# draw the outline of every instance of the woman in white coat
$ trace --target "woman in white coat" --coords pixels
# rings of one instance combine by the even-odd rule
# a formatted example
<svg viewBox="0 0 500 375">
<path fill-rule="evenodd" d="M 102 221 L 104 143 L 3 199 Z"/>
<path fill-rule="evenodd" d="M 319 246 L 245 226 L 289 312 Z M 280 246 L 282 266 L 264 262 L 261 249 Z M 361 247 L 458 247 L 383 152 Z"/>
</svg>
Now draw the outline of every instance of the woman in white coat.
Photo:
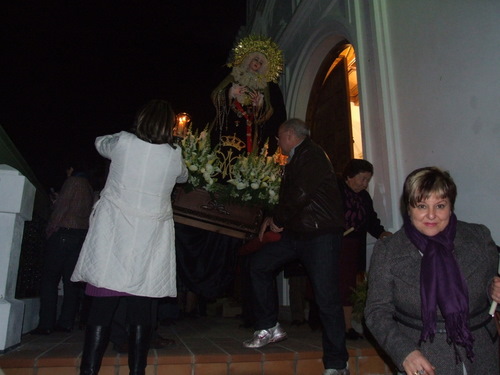
<svg viewBox="0 0 500 375">
<path fill-rule="evenodd" d="M 87 282 L 86 294 L 94 297 L 90 309 L 80 370 L 81 375 L 98 374 L 102 358 L 109 339 L 111 321 L 120 299 L 125 299 L 127 307 L 127 322 L 129 326 L 129 362 L 130 374 L 144 374 L 152 327 L 151 316 L 151 303 L 153 298 L 176 297 L 175 235 L 171 199 L 171 193 L 176 183 L 187 181 L 188 173 L 182 157 L 181 149 L 174 144 L 173 131 L 175 115 L 169 103 L 161 100 L 152 100 L 139 112 L 133 131 L 98 137 L 95 142 L 96 148 L 101 155 L 111 160 L 109 174 L 104 188 L 90 218 L 90 227 L 71 280 Z"/>
</svg>

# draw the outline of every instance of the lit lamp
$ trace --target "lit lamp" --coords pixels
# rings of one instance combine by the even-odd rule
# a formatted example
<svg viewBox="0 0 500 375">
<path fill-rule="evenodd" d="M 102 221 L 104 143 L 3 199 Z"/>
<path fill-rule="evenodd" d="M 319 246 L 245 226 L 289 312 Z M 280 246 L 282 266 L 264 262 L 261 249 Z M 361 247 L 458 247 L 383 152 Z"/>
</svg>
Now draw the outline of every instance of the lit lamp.
<svg viewBox="0 0 500 375">
<path fill-rule="evenodd" d="M 184 138 L 186 134 L 188 126 L 189 126 L 191 122 L 191 118 L 187 113 L 183 112 L 179 113 L 176 117 L 176 124 L 174 128 L 174 135 L 175 137 Z"/>
</svg>

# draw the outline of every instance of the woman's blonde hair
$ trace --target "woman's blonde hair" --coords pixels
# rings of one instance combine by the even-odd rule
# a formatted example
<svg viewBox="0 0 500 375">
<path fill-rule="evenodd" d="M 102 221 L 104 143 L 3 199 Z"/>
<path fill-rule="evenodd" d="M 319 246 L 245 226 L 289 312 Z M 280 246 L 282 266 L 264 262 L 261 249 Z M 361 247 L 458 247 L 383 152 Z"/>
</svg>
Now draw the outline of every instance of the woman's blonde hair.
<svg viewBox="0 0 500 375">
<path fill-rule="evenodd" d="M 457 194 L 457 188 L 449 173 L 436 167 L 423 167 L 415 170 L 408 175 L 405 181 L 403 190 L 402 203 L 403 208 L 407 210 L 411 207 L 415 207 L 418 203 L 426 200 L 433 194 L 442 199 L 448 198 L 450 202 L 452 211 L 453 210 Z"/>
</svg>

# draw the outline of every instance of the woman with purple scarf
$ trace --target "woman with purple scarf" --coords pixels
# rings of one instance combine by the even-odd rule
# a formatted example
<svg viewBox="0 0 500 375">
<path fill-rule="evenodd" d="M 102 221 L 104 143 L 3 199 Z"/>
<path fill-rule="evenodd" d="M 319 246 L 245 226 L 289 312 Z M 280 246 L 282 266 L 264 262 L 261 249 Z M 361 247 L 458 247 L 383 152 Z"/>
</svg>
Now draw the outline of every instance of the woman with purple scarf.
<svg viewBox="0 0 500 375">
<path fill-rule="evenodd" d="M 487 374 L 495 375 L 499 373 L 498 335 L 495 323 L 489 313 L 492 302 L 500 303 L 500 279 L 497 275 L 499 255 L 489 230 L 483 225 L 460 222 L 454 213 L 454 205 L 457 192 L 456 186 L 449 174 L 435 167 L 425 167 L 412 172 L 405 180 L 402 202 L 405 211 L 403 228 L 390 237 L 378 241 L 374 249 L 369 270 L 367 303 L 365 309 L 366 325 L 400 371 L 409 375 L 462 374 L 472 375 Z"/>
</svg>

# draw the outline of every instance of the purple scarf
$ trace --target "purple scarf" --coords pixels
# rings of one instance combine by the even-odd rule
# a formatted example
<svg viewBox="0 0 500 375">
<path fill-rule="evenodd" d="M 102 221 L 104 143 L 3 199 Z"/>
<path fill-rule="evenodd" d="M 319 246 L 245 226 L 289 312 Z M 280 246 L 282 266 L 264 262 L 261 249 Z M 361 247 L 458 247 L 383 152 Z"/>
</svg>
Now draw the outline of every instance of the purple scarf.
<svg viewBox="0 0 500 375">
<path fill-rule="evenodd" d="M 469 306 L 468 289 L 457 262 L 453 254 L 457 222 L 456 214 L 452 214 L 449 224 L 443 231 L 432 237 L 427 236 L 418 231 L 411 223 L 409 217 L 405 217 L 404 227 L 406 235 L 410 240 L 423 254 L 421 265 L 420 280 L 421 310 L 423 325 L 420 341 L 432 341 L 436 332 L 437 312 L 438 305 L 444 318 L 447 337 L 447 342 L 464 347 L 468 358 L 472 361 L 474 357 L 473 348 L 473 338 L 468 325 Z"/>
<path fill-rule="evenodd" d="M 367 219 L 366 215 L 366 211 L 363 200 L 360 194 L 356 193 L 348 186 L 346 182 L 341 183 L 344 195 L 344 213 L 345 229 L 348 229 L 352 227 L 356 230 L 364 227 L 366 223 Z"/>
</svg>

